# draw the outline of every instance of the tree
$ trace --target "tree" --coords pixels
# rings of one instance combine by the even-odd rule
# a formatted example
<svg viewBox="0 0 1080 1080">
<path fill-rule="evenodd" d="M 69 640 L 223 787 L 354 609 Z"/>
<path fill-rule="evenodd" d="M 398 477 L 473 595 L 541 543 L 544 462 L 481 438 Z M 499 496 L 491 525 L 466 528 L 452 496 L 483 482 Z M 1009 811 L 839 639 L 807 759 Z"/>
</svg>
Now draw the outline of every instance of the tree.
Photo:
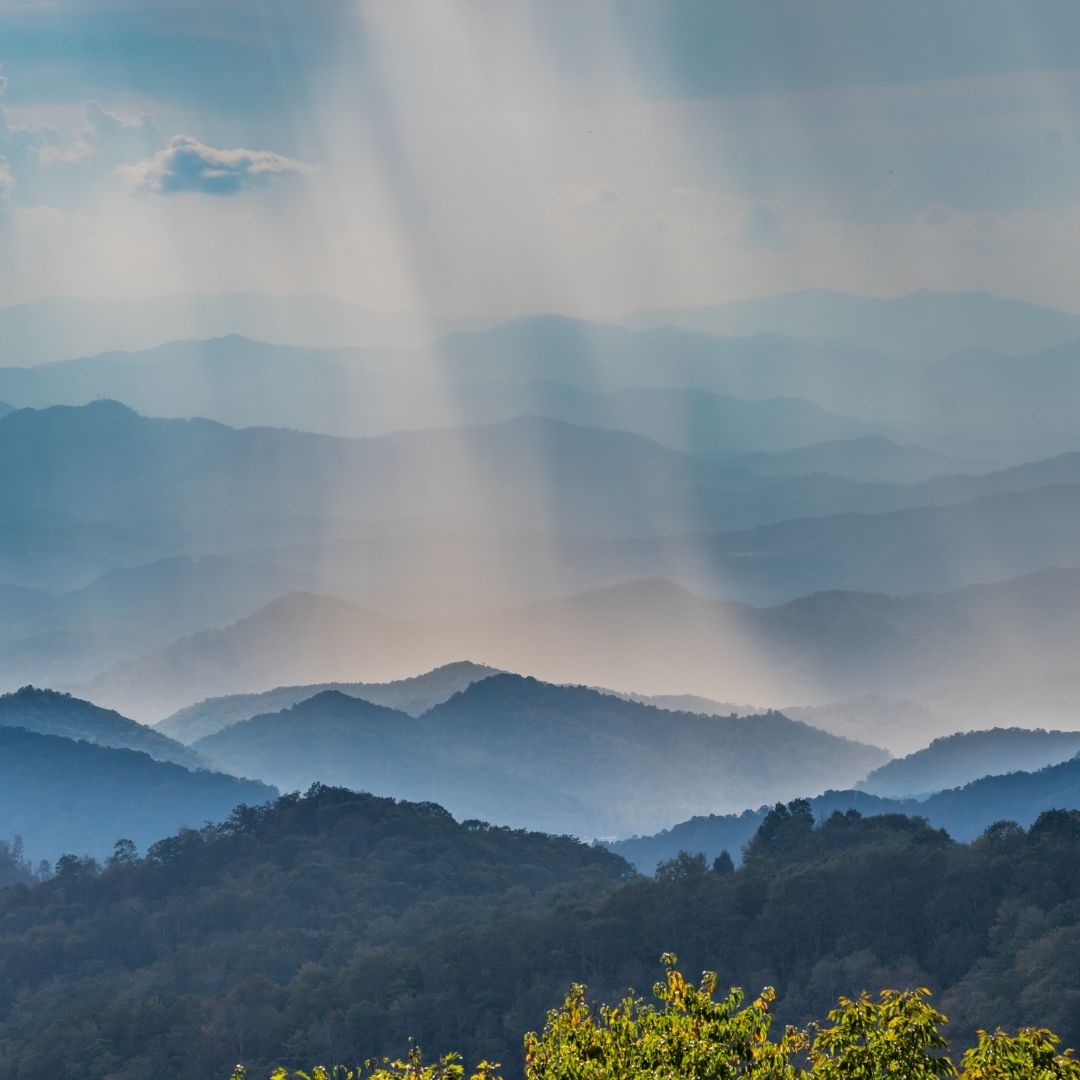
<svg viewBox="0 0 1080 1080">
<path fill-rule="evenodd" d="M 735 868 L 734 863 L 730 854 L 727 850 L 723 850 L 713 861 L 711 869 L 716 874 L 720 876 L 726 876 L 732 874 Z"/>
</svg>

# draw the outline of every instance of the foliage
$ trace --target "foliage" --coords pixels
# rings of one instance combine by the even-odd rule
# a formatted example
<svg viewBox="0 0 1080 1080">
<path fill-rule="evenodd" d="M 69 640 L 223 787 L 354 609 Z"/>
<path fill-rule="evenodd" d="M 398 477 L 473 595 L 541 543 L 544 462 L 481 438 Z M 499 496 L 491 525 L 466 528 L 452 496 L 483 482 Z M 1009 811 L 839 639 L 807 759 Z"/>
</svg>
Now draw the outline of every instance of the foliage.
<svg viewBox="0 0 1080 1080">
<path fill-rule="evenodd" d="M 794 1026 L 811 1042 L 838 1022 L 807 1030 L 843 996 L 858 1006 L 863 989 L 890 986 L 905 995 L 930 986 L 950 1022 L 941 1031 L 955 1046 L 975 1046 L 978 1029 L 1052 1028 L 1074 1046 L 1080 1033 L 1080 813 L 1047 813 L 1029 830 L 1001 822 L 972 844 L 960 844 L 915 818 L 840 814 L 806 830 L 792 807 L 757 855 L 735 870 L 684 853 L 657 879 L 638 878 L 612 853 L 571 840 L 453 819 L 440 808 L 318 787 L 264 807 L 242 807 L 223 824 L 179 832 L 139 857 L 122 842 L 106 864 L 63 858 L 48 881 L 0 890 L 0 1080 L 79 1074 L 81 1080 L 205 1080 L 245 1061 L 252 1077 L 318 1060 L 350 1064 L 401 1055 L 410 1037 L 435 1050 L 459 1049 L 468 1061 L 502 1061 L 508 1080 L 521 1077 L 520 1032 L 539 1028 L 570 982 L 585 982 L 597 1001 L 622 1002 L 629 988 L 651 985 L 655 957 L 668 947 L 683 957 L 683 970 L 716 970 L 719 986 L 780 986 L 782 993 L 767 1005 L 778 1034 Z M 1021 1044 L 984 1051 L 1033 1054 Z M 688 989 L 685 1003 L 713 1016 Z M 819 1041 L 822 1069 L 835 1052 Z M 879 1015 L 863 1005 L 866 1026 Z"/>
<path fill-rule="evenodd" d="M 743 1009 L 743 993 L 735 988 L 721 1000 L 713 999 L 718 979 L 714 972 L 706 972 L 699 987 L 687 982 L 675 967 L 676 957 L 665 953 L 666 979 L 653 988 L 662 1010 L 630 996 L 616 1006 L 602 1006 L 595 1015 L 586 1000 L 584 985 L 574 984 L 561 1009 L 550 1011 L 542 1036 L 530 1032 L 525 1038 L 525 1069 L 527 1080 L 599 1080 L 614 1076 L 646 1076 L 661 1080 L 692 1076 L 697 1080 L 727 1080 L 738 1077 L 778 1080 L 795 1075 L 787 1060 L 796 1044 L 788 1034 L 778 1043 L 768 1041 L 771 1019 L 768 1008 L 775 994 L 769 989 Z"/>
<path fill-rule="evenodd" d="M 660 1007 L 630 995 L 615 1005 L 590 1006 L 584 985 L 574 983 L 560 1008 L 550 1010 L 542 1033 L 529 1032 L 524 1039 L 525 1080 L 872 1080 L 958 1077 L 962 1080 L 1078 1080 L 1080 1068 L 1070 1052 L 1058 1053 L 1058 1038 L 1046 1029 L 1023 1029 L 1016 1034 L 978 1032 L 978 1043 L 963 1054 L 960 1071 L 949 1057 L 949 1045 L 941 1030 L 948 1018 L 930 1004 L 925 987 L 903 992 L 883 990 L 875 1001 L 865 992 L 856 999 L 843 998 L 828 1014 L 829 1025 L 802 1030 L 788 1027 L 777 1039 L 771 1039 L 773 991 L 768 987 L 748 1006 L 737 988 L 717 1000 L 718 974 L 705 971 L 698 986 L 686 981 L 677 969 L 675 955 L 664 954 L 665 979 L 653 987 Z M 463 1080 L 465 1073 L 456 1054 L 426 1066 L 415 1047 L 406 1059 L 358 1069 L 316 1067 L 310 1074 L 275 1070 L 270 1080 Z M 499 1080 L 498 1066 L 482 1061 L 470 1080 Z M 247 1080 L 247 1071 L 239 1066 L 231 1080 Z"/>
</svg>

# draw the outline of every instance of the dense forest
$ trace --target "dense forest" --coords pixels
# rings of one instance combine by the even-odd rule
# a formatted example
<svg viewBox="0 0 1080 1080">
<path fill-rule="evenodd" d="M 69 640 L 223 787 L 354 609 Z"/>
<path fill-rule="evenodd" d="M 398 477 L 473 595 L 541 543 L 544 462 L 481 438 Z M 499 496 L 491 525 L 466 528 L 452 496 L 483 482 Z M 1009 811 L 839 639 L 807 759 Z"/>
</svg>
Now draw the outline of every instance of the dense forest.
<svg viewBox="0 0 1080 1080">
<path fill-rule="evenodd" d="M 517 1076 L 521 1032 L 538 1028 L 573 980 L 586 981 L 598 999 L 612 1001 L 653 984 L 659 954 L 675 949 L 685 970 L 715 969 L 723 986 L 778 987 L 777 1022 L 806 1022 L 862 988 L 929 986 L 950 1018 L 949 1037 L 971 1041 L 976 1027 L 1050 1025 L 1074 1046 L 1080 1032 L 1080 812 L 1046 812 L 1027 830 L 1002 822 L 966 846 L 916 818 L 836 813 L 817 826 L 806 801 L 773 808 L 747 846 L 742 866 L 683 853 L 642 879 L 619 856 L 576 841 L 453 819 L 440 808 L 320 787 L 261 808 L 240 807 L 227 822 L 161 840 L 141 858 L 125 843 L 104 866 L 84 859 L 62 859 L 52 879 L 0 892 L 0 1079 L 54 1075 L 123 1080 L 225 1076 L 238 1060 L 257 1070 L 402 1054 L 413 1037 L 432 1054 L 459 1049 L 469 1061 L 496 1060 Z"/>
</svg>

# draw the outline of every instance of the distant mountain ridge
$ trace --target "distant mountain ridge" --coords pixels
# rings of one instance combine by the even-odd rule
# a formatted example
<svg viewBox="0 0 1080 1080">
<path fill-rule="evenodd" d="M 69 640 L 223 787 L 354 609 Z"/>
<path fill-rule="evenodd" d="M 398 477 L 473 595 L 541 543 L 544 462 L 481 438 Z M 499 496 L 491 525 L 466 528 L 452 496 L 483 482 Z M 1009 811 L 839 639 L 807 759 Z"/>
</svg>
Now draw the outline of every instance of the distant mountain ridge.
<svg viewBox="0 0 1080 1080">
<path fill-rule="evenodd" d="M 1080 759 L 1073 759 L 1032 772 L 1017 772 L 980 779 L 961 787 L 942 791 L 925 800 L 884 798 L 864 791 L 830 791 L 809 800 L 816 819 L 822 821 L 835 811 L 855 809 L 865 816 L 896 813 L 923 818 L 960 840 L 972 840 L 994 823 L 1005 820 L 1029 827 L 1043 811 L 1058 809 L 1080 809 Z M 744 844 L 753 836 L 770 808 L 766 806 L 738 814 L 699 816 L 656 834 L 605 843 L 608 847 L 630 861 L 642 872 L 651 873 L 658 863 L 682 851 L 704 853 L 709 861 L 725 849 L 737 860 Z"/>
<path fill-rule="evenodd" d="M 701 696 L 740 701 L 824 702 L 865 694 L 914 697 L 931 705 L 952 695 L 988 702 L 1060 672 L 1076 671 L 1080 628 L 1080 569 L 1056 569 L 998 584 L 972 586 L 950 593 L 892 597 L 882 594 L 832 591 L 765 608 L 707 600 L 662 579 L 644 580 L 468 619 L 425 623 L 386 618 L 334 597 L 299 594 L 283 597 L 230 627 L 197 634 L 102 674 L 85 689 L 90 697 L 142 717 L 163 716 L 187 704 L 192 696 L 255 692 L 278 685 L 398 679 L 406 662 L 412 670 L 436 667 L 464 655 L 482 656 L 493 666 L 509 671 L 531 670 L 552 682 L 636 688 L 640 693 L 663 693 L 674 684 Z"/>
<path fill-rule="evenodd" d="M 141 849 L 184 826 L 198 827 L 208 820 L 223 820 L 240 803 L 260 805 L 276 796 L 276 790 L 265 784 L 203 770 L 191 771 L 174 763 L 154 760 L 148 754 L 5 726 L 0 728 L 0 817 L 6 829 L 22 837 L 32 858 L 54 860 L 62 854 L 90 855 L 102 858 L 111 853 L 117 839 L 130 839 Z"/>
<path fill-rule="evenodd" d="M 61 736 L 108 747 L 141 751 L 160 761 L 170 762 L 192 769 L 206 768 L 208 762 L 199 754 L 163 733 L 119 714 L 63 693 L 26 686 L 16 692 L 0 695 L 0 726 L 21 728 L 34 733 Z"/>
<path fill-rule="evenodd" d="M 775 332 L 810 338 L 845 338 L 887 351 L 919 355 L 942 355 L 971 347 L 994 348 L 1016 353 L 1031 353 L 1080 336 L 1080 316 L 982 292 L 937 292 L 925 289 L 888 299 L 842 293 L 823 288 L 708 306 L 636 313 L 623 321 L 633 327 L 657 326 L 666 323 L 701 332 L 720 334 Z"/>
<path fill-rule="evenodd" d="M 579 687 L 553 685 L 511 674 L 496 674 L 476 682 L 416 718 L 333 691 L 322 692 L 286 710 L 241 721 L 197 741 L 194 747 L 224 770 L 266 778 L 283 789 L 303 788 L 315 780 L 360 789 L 439 801 L 456 815 L 586 836 L 628 832 L 671 815 L 678 807 L 737 804 L 756 791 L 790 792 L 804 785 L 830 786 L 836 776 L 857 776 L 864 763 L 881 763 L 888 756 L 881 750 L 831 736 L 777 714 L 722 718 L 667 712 Z"/>
<path fill-rule="evenodd" d="M 263 714 L 283 710 L 325 691 L 334 691 L 378 705 L 397 709 L 412 716 L 417 716 L 476 681 L 498 673 L 498 669 L 466 661 L 448 663 L 424 674 L 386 683 L 341 682 L 278 687 L 260 693 L 211 698 L 179 710 L 156 724 L 155 729 L 188 745 L 233 724 Z"/>
<path fill-rule="evenodd" d="M 860 790 L 885 797 L 916 796 L 962 786 L 984 777 L 1019 772 L 1029 772 L 1067 760 L 1080 752 L 1080 732 L 1047 731 L 1042 729 L 996 728 L 990 730 L 965 732 L 936 739 L 924 749 L 889 762 L 875 770 L 856 786 Z"/>
</svg>

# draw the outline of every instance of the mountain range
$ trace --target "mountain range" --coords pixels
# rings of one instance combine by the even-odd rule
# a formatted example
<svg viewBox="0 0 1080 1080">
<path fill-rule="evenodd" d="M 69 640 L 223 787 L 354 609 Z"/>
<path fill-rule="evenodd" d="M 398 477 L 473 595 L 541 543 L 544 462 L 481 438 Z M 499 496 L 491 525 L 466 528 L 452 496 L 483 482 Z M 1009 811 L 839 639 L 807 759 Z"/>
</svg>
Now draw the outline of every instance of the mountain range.
<svg viewBox="0 0 1080 1080">
<path fill-rule="evenodd" d="M 166 734 L 87 701 L 54 691 L 25 686 L 16 692 L 0 695 L 0 727 L 20 728 L 33 733 L 55 735 L 114 748 L 142 751 L 158 761 L 172 762 L 190 769 L 199 769 L 207 767 L 206 759 Z"/>
<path fill-rule="evenodd" d="M 663 580 L 641 581 L 472 618 L 421 623 L 389 618 L 332 596 L 291 593 L 224 629 L 203 631 L 107 671 L 87 685 L 88 696 L 145 720 L 157 720 L 189 703 L 195 688 L 204 695 L 258 692 L 279 685 L 382 680 L 405 677 L 402 665 L 428 669 L 467 655 L 508 671 L 531 670 L 551 681 L 632 688 L 641 693 L 670 693 L 672 686 L 718 700 L 824 703 L 862 693 L 925 700 L 951 728 L 947 708 L 958 707 L 966 720 L 950 730 L 970 727 L 970 711 L 984 709 L 987 722 L 999 722 L 996 711 L 1011 709 L 1021 688 L 1036 701 L 1038 687 L 1076 669 L 1080 631 L 1080 569 L 1045 570 L 1010 582 L 904 597 L 851 592 L 824 592 L 778 606 L 759 608 L 704 599 Z M 1080 723 L 1067 706 L 1055 726 Z"/>
<path fill-rule="evenodd" d="M 470 685 L 417 717 L 327 689 L 285 710 L 240 721 L 196 741 L 193 747 L 218 767 L 240 775 L 259 776 L 285 790 L 302 789 L 317 781 L 363 790 L 438 801 L 460 818 L 474 818 L 584 836 L 621 834 L 669 820 L 685 809 L 741 805 L 757 791 L 788 798 L 790 793 L 852 782 L 888 758 L 883 751 L 829 735 L 774 713 L 748 717 L 717 717 L 668 712 L 581 687 L 556 686 L 509 674 L 496 674 Z"/>
<path fill-rule="evenodd" d="M 983 292 L 939 292 L 923 289 L 895 298 L 866 297 L 822 289 L 807 290 L 710 306 L 638 312 L 624 319 L 626 325 L 643 328 L 671 325 L 706 334 L 743 335 L 770 332 L 810 338 L 845 338 L 886 352 L 917 356 L 941 356 L 967 348 L 1001 349 L 1019 354 L 1034 352 L 1080 337 L 1080 316 L 1022 301 L 1002 298 Z"/>
<path fill-rule="evenodd" d="M 112 852 L 116 840 L 129 839 L 142 849 L 182 827 L 195 827 L 227 817 L 239 803 L 259 805 L 277 796 L 276 790 L 265 784 L 202 769 L 192 771 L 172 762 L 158 761 L 143 752 L 100 745 L 14 727 L 0 726 L 0 819 L 9 833 L 21 837 L 31 858 L 55 860 L 62 854 L 89 855 L 102 858 Z"/>
<path fill-rule="evenodd" d="M 481 679 L 498 673 L 496 669 L 466 661 L 447 664 L 421 675 L 385 683 L 329 683 L 279 687 L 260 693 L 232 695 L 208 699 L 183 708 L 160 721 L 154 729 L 182 743 L 191 744 L 224 728 L 257 715 L 281 711 L 326 691 L 332 691 L 417 716 Z"/>
<path fill-rule="evenodd" d="M 1041 729 L 997 728 L 989 730 L 966 732 L 936 739 L 928 746 L 905 757 L 895 759 L 877 768 L 856 786 L 860 790 L 886 797 L 919 796 L 965 785 L 983 777 L 1035 771 L 1045 766 L 1062 762 L 1080 753 L 1080 732 L 1045 731 Z"/>
<path fill-rule="evenodd" d="M 1025 827 L 1034 822 L 1043 811 L 1080 809 L 1080 759 L 1073 759 L 1032 772 L 1018 772 L 981 778 L 964 786 L 941 791 L 925 799 L 890 799 L 860 791 L 830 791 L 809 800 L 815 818 L 821 822 L 834 813 L 855 810 L 865 816 L 903 814 L 921 818 L 959 840 L 972 840 L 998 821 L 1011 821 Z M 680 851 L 703 853 L 708 861 L 726 850 L 737 861 L 744 845 L 750 840 L 770 810 L 768 806 L 735 814 L 696 817 L 653 835 L 607 842 L 607 846 L 635 865 L 643 873 L 652 873 L 660 861 L 675 857 Z"/>
</svg>

